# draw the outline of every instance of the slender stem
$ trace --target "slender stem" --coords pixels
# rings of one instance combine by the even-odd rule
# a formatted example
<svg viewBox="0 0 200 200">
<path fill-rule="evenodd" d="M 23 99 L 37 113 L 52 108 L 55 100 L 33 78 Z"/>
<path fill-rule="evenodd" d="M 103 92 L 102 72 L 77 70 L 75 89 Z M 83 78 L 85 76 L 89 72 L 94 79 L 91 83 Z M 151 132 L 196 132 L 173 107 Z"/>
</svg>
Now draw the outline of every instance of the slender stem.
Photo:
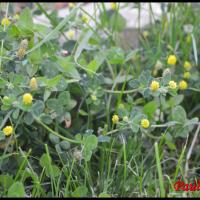
<svg viewBox="0 0 200 200">
<path fill-rule="evenodd" d="M 61 135 L 55 131 L 54 131 L 46 125 L 39 119 L 36 117 L 33 118 L 35 119 L 37 123 L 41 124 L 43 127 L 53 134 L 62 139 L 69 142 L 74 143 L 80 144 L 82 142 L 74 140 L 68 138 Z"/>
<path fill-rule="evenodd" d="M 189 149 L 186 157 L 185 170 L 185 178 L 187 178 L 188 174 L 189 164 L 188 163 L 192 153 L 192 151 L 194 147 L 194 145 L 197 139 L 198 134 L 200 130 L 200 124 L 199 124 L 196 131 L 192 141 L 191 145 Z"/>
</svg>

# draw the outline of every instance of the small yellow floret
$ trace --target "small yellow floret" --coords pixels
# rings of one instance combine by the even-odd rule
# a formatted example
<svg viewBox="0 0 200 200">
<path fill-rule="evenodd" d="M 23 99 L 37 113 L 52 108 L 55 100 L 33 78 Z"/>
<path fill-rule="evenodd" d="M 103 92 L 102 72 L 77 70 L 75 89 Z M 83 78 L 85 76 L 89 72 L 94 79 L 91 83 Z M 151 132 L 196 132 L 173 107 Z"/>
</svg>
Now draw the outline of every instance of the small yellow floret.
<svg viewBox="0 0 200 200">
<path fill-rule="evenodd" d="M 168 83 L 170 89 L 176 89 L 177 87 L 177 83 L 174 81 L 169 81 L 169 85 Z"/>
<path fill-rule="evenodd" d="M 7 18 L 3 18 L 1 22 L 2 26 L 8 26 L 10 24 L 10 20 Z"/>
<path fill-rule="evenodd" d="M 185 60 L 184 65 L 185 70 L 189 71 L 190 70 L 192 66 L 190 62 L 189 61 L 186 61 Z"/>
<path fill-rule="evenodd" d="M 179 86 L 180 90 L 184 90 L 187 89 L 188 85 L 186 81 L 183 80 L 179 82 Z"/>
<path fill-rule="evenodd" d="M 33 99 L 32 95 L 29 93 L 27 93 L 23 95 L 23 103 L 26 105 L 31 104 Z"/>
<path fill-rule="evenodd" d="M 69 8 L 74 8 L 75 7 L 75 3 L 68 3 Z"/>
<path fill-rule="evenodd" d="M 91 99 L 94 101 L 98 100 L 97 99 L 96 95 L 91 95 Z"/>
<path fill-rule="evenodd" d="M 88 23 L 89 21 L 89 19 L 87 15 L 84 15 L 82 16 L 82 20 L 84 23 Z"/>
<path fill-rule="evenodd" d="M 110 3 L 111 7 L 112 10 L 116 10 L 117 6 L 117 4 L 115 3 Z"/>
<path fill-rule="evenodd" d="M 119 119 L 118 115 L 115 114 L 114 116 L 113 114 L 112 121 L 114 124 L 118 123 Z"/>
<path fill-rule="evenodd" d="M 150 125 L 150 123 L 148 119 L 142 119 L 141 122 L 141 126 L 144 128 L 148 128 Z"/>
<path fill-rule="evenodd" d="M 177 61 L 177 59 L 175 55 L 170 55 L 167 60 L 167 63 L 170 65 L 175 65 Z"/>
<path fill-rule="evenodd" d="M 6 136 L 10 136 L 13 132 L 13 127 L 11 126 L 6 126 L 3 130 L 4 135 Z"/>
<path fill-rule="evenodd" d="M 75 35 L 75 31 L 74 30 L 70 30 L 67 32 L 67 36 L 69 39 L 73 39 Z"/>
<path fill-rule="evenodd" d="M 126 116 L 124 116 L 123 119 L 123 121 L 127 122 L 128 121 L 128 117 Z"/>
<path fill-rule="evenodd" d="M 31 78 L 29 85 L 32 90 L 36 90 L 38 88 L 37 81 L 35 77 Z"/>
<path fill-rule="evenodd" d="M 151 90 L 153 91 L 157 91 L 159 88 L 160 87 L 159 82 L 155 81 L 152 81 L 151 85 L 150 86 Z"/>
<path fill-rule="evenodd" d="M 144 31 L 143 33 L 143 37 L 146 38 L 149 36 L 149 32 L 148 31 Z"/>
<path fill-rule="evenodd" d="M 191 75 L 190 72 L 184 72 L 183 78 L 184 77 L 185 79 L 189 79 Z"/>
</svg>

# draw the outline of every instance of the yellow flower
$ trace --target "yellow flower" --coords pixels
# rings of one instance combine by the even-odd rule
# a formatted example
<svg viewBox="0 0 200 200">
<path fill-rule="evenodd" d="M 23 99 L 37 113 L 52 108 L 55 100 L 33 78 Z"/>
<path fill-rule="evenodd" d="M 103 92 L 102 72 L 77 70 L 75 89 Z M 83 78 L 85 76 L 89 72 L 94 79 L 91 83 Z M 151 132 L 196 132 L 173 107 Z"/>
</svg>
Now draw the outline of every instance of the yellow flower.
<svg viewBox="0 0 200 200">
<path fill-rule="evenodd" d="M 29 40 L 25 39 L 21 41 L 20 46 L 21 49 L 27 49 L 28 45 L 28 41 Z"/>
<path fill-rule="evenodd" d="M 123 121 L 127 122 L 128 121 L 128 117 L 126 116 L 124 116 L 123 119 Z"/>
<path fill-rule="evenodd" d="M 145 31 L 142 33 L 144 38 L 147 38 L 149 36 L 149 32 L 147 31 Z"/>
<path fill-rule="evenodd" d="M 10 20 L 7 18 L 3 18 L 1 22 L 2 26 L 8 26 L 10 24 Z"/>
<path fill-rule="evenodd" d="M 91 99 L 94 101 L 98 100 L 97 99 L 96 95 L 91 95 Z"/>
<path fill-rule="evenodd" d="M 75 31 L 74 30 L 70 30 L 67 32 L 67 36 L 69 39 L 73 39 L 75 35 Z"/>
<path fill-rule="evenodd" d="M 167 63 L 170 65 L 175 65 L 177 61 L 177 59 L 175 55 L 170 55 L 167 60 Z"/>
<path fill-rule="evenodd" d="M 17 14 L 13 16 L 13 19 L 18 20 L 19 19 L 19 15 Z"/>
<path fill-rule="evenodd" d="M 151 85 L 150 86 L 151 90 L 153 91 L 157 91 L 159 88 L 160 87 L 159 82 L 155 81 L 152 81 Z"/>
<path fill-rule="evenodd" d="M 120 109 L 124 109 L 124 104 L 120 103 L 118 107 Z"/>
<path fill-rule="evenodd" d="M 3 99 L 4 100 L 6 101 L 10 98 L 8 96 L 4 96 Z"/>
<path fill-rule="evenodd" d="M 116 10 L 117 6 L 117 4 L 115 3 L 110 3 L 111 7 L 112 10 Z"/>
<path fill-rule="evenodd" d="M 112 121 L 114 124 L 118 123 L 119 119 L 118 115 L 115 114 L 114 116 L 113 114 Z"/>
<path fill-rule="evenodd" d="M 89 19 L 87 15 L 84 15 L 82 16 L 82 20 L 84 23 L 88 23 L 89 21 Z"/>
<path fill-rule="evenodd" d="M 6 126 L 3 130 L 4 135 L 6 136 L 10 136 L 13 132 L 13 127 L 11 126 Z"/>
<path fill-rule="evenodd" d="M 38 88 L 37 81 L 35 77 L 31 78 L 29 85 L 32 90 L 36 90 Z"/>
<path fill-rule="evenodd" d="M 23 95 L 23 103 L 26 105 L 31 104 L 33 99 L 32 95 L 29 93 L 27 93 Z"/>
<path fill-rule="evenodd" d="M 149 120 L 147 119 L 142 119 L 141 122 L 141 126 L 144 128 L 148 128 L 150 124 Z"/>
<path fill-rule="evenodd" d="M 170 89 L 176 89 L 177 87 L 177 83 L 174 81 L 169 81 L 169 85 L 168 83 Z"/>
<path fill-rule="evenodd" d="M 17 52 L 17 56 L 19 59 L 20 61 L 23 57 L 24 58 L 26 51 L 24 48 L 19 48 L 19 50 Z"/>
<path fill-rule="evenodd" d="M 186 42 L 189 44 L 191 41 L 191 35 L 189 33 L 186 38 Z"/>
<path fill-rule="evenodd" d="M 189 71 L 190 70 L 192 66 L 190 62 L 189 61 L 186 61 L 185 60 L 184 65 L 185 70 Z"/>
<path fill-rule="evenodd" d="M 191 75 L 190 72 L 184 72 L 183 78 L 184 77 L 185 79 L 189 79 Z"/>
<path fill-rule="evenodd" d="M 183 80 L 179 82 L 179 86 L 180 90 L 184 90 L 187 89 L 188 85 L 186 81 Z"/>
<path fill-rule="evenodd" d="M 75 3 L 68 3 L 69 8 L 74 8 L 75 7 Z"/>
</svg>

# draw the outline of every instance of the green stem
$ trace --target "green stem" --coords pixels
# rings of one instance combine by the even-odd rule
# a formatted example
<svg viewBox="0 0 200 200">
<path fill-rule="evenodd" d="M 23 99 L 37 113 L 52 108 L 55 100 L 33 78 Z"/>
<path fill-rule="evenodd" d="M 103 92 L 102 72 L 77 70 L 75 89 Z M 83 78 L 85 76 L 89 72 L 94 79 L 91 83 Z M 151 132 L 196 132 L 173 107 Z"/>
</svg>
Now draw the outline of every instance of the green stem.
<svg viewBox="0 0 200 200">
<path fill-rule="evenodd" d="M 156 161 L 158 171 L 159 181 L 161 197 L 165 197 L 165 191 L 163 178 L 161 165 L 160 160 L 158 147 L 158 143 L 156 142 L 155 141 L 154 148 L 155 146 Z"/>
<path fill-rule="evenodd" d="M 46 125 L 39 119 L 36 117 L 33 118 L 37 121 L 35 122 L 39 123 L 41 125 L 50 132 L 60 138 L 66 141 L 73 143 L 79 144 L 82 142 L 78 141 L 75 140 L 71 139 L 70 139 L 61 135 L 55 131 L 54 131 Z"/>
</svg>

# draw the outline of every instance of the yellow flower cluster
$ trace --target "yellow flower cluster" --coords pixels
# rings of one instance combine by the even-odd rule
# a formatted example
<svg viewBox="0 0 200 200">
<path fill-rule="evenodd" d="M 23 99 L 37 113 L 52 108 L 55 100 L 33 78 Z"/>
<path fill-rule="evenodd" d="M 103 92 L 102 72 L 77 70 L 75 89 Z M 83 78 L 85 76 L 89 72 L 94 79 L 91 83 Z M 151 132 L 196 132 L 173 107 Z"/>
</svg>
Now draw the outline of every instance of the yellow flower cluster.
<svg viewBox="0 0 200 200">
<path fill-rule="evenodd" d="M 74 8 L 75 7 L 75 3 L 68 3 L 69 8 Z"/>
<path fill-rule="evenodd" d="M 89 21 L 89 19 L 87 15 L 84 15 L 82 16 L 82 20 L 84 23 L 88 23 Z"/>
<path fill-rule="evenodd" d="M 123 117 L 123 121 L 128 122 L 128 118 L 129 117 L 125 116 Z"/>
<path fill-rule="evenodd" d="M 149 36 L 149 32 L 147 31 L 143 31 L 142 35 L 143 35 L 144 38 L 147 38 Z"/>
<path fill-rule="evenodd" d="M 185 60 L 184 65 L 185 70 L 189 71 L 190 70 L 192 66 L 190 62 L 189 61 L 186 61 Z"/>
<path fill-rule="evenodd" d="M 75 35 L 75 31 L 73 30 L 69 30 L 67 33 L 68 40 L 69 39 L 73 39 Z"/>
<path fill-rule="evenodd" d="M 11 126 L 6 126 L 3 130 L 4 135 L 6 136 L 10 136 L 13 132 L 13 127 Z"/>
<path fill-rule="evenodd" d="M 189 79 L 191 75 L 190 72 L 184 72 L 183 78 L 184 77 L 185 79 Z"/>
<path fill-rule="evenodd" d="M 23 96 L 23 103 L 26 105 L 28 105 L 32 103 L 33 98 L 31 94 L 29 93 L 25 93 Z"/>
<path fill-rule="evenodd" d="M 26 50 L 28 46 L 28 41 L 29 40 L 25 39 L 21 41 L 19 49 L 17 52 L 17 56 L 19 59 L 20 61 L 23 57 L 24 58 L 26 51 Z"/>
<path fill-rule="evenodd" d="M 169 84 L 169 88 L 174 90 L 175 89 L 177 88 L 177 83 L 174 81 L 169 81 L 168 86 Z"/>
<path fill-rule="evenodd" d="M 119 122 L 119 118 L 118 115 L 114 114 L 116 115 L 113 115 L 112 120 L 113 124 L 115 124 Z"/>
<path fill-rule="evenodd" d="M 188 85 L 186 81 L 183 80 L 179 82 L 179 86 L 180 90 L 184 90 L 188 88 Z"/>
<path fill-rule="evenodd" d="M 151 90 L 153 91 L 157 91 L 159 88 L 160 87 L 159 82 L 155 81 L 152 81 L 151 85 L 150 86 Z"/>
<path fill-rule="evenodd" d="M 175 65 L 177 61 L 177 59 L 175 55 L 169 55 L 168 60 L 167 58 L 167 63 L 170 65 Z"/>
<path fill-rule="evenodd" d="M 97 99 L 96 95 L 91 95 L 91 99 L 94 101 L 98 100 Z"/>
<path fill-rule="evenodd" d="M 38 87 L 36 78 L 34 77 L 32 78 L 31 79 L 29 85 L 32 90 L 37 90 Z"/>
<path fill-rule="evenodd" d="M 8 26 L 10 24 L 10 20 L 7 18 L 3 18 L 1 22 L 2 26 Z"/>
<path fill-rule="evenodd" d="M 141 122 L 141 126 L 146 129 L 147 128 L 150 126 L 150 123 L 148 119 L 142 119 Z"/>
<path fill-rule="evenodd" d="M 111 9 L 113 10 L 116 10 L 117 6 L 117 5 L 118 4 L 114 3 L 109 4 L 111 5 Z"/>
</svg>

